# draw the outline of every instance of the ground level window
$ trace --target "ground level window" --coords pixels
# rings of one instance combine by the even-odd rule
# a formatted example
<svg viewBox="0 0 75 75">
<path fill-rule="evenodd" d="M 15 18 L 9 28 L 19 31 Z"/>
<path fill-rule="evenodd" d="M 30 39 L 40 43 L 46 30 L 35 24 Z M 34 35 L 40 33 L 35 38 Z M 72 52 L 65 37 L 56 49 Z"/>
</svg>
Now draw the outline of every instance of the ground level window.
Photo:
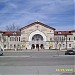
<svg viewBox="0 0 75 75">
<path fill-rule="evenodd" d="M 14 48 L 16 48 L 16 45 L 14 43 Z"/>
<path fill-rule="evenodd" d="M 4 48 L 6 48 L 6 45 L 4 45 Z"/>
<path fill-rule="evenodd" d="M 63 48 L 65 45 L 66 44 L 63 44 Z"/>
<path fill-rule="evenodd" d="M 10 44 L 10 48 L 12 48 L 12 44 Z"/>
<path fill-rule="evenodd" d="M 75 41 L 75 36 L 74 39 Z"/>
<path fill-rule="evenodd" d="M 71 47 L 71 44 L 69 44 L 69 47 Z"/>
</svg>

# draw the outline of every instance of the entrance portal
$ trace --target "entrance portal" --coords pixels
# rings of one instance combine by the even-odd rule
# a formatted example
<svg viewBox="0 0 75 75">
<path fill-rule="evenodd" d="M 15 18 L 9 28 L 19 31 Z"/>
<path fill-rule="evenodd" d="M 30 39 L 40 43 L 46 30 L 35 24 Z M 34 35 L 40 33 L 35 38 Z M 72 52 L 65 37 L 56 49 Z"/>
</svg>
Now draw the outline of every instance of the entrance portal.
<svg viewBox="0 0 75 75">
<path fill-rule="evenodd" d="M 39 44 L 36 44 L 36 49 L 40 50 L 39 49 Z"/>
<path fill-rule="evenodd" d="M 32 41 L 31 49 L 39 49 L 37 50 L 41 49 L 44 49 L 44 45 L 42 44 L 44 44 L 44 40 L 43 36 L 39 34 L 35 34 L 34 36 L 33 34 Z"/>
<path fill-rule="evenodd" d="M 31 49 L 35 49 L 35 45 L 33 43 Z"/>
<path fill-rule="evenodd" d="M 44 45 L 42 43 L 40 46 L 41 49 L 44 49 Z"/>
</svg>

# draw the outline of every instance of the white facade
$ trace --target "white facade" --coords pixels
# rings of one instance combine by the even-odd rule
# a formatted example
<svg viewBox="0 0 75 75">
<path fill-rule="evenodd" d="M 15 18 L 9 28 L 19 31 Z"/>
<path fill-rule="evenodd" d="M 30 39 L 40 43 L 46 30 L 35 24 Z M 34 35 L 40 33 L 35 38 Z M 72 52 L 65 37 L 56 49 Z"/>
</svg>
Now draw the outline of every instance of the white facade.
<svg viewBox="0 0 75 75">
<path fill-rule="evenodd" d="M 59 33 L 59 31 L 56 33 L 55 29 L 42 23 L 38 22 L 34 22 L 34 23 L 28 25 L 22 28 L 21 28 L 19 33 L 21 34 L 17 35 L 17 33 L 13 32 L 11 33 L 13 34 L 11 34 L 7 32 L 3 32 L 3 34 L 1 31 L 0 36 L 0 47 L 4 49 L 5 50 L 16 50 L 14 51 L 19 50 L 27 50 L 31 49 L 29 50 L 36 49 L 34 50 L 47 49 L 61 49 L 59 50 L 64 49 L 70 49 L 75 48 L 75 31 L 70 31 L 70 33 L 68 32 L 69 33 L 65 32 L 63 34 L 63 31 L 60 31 Z"/>
<path fill-rule="evenodd" d="M 20 47 L 24 46 L 23 49 L 37 49 L 37 46 L 40 50 L 41 48 L 48 49 L 49 49 L 50 43 L 50 36 L 51 34 L 51 37 L 54 37 L 54 29 L 52 28 L 48 28 L 44 25 L 37 22 L 36 21 L 34 25 L 34 23 L 31 25 L 27 27 L 22 28 L 21 31 L 21 40 L 22 40 L 21 44 L 22 46 Z M 33 38 L 36 39 L 37 40 L 33 40 Z M 54 44 L 52 41 L 51 43 Z M 35 35 L 35 38 L 34 37 Z M 36 38 L 36 36 L 37 36 L 37 37 Z M 41 38 L 42 38 L 42 39 L 41 40 Z"/>
<path fill-rule="evenodd" d="M 2 40 L 3 36 L 2 38 L 2 32 L 0 32 L 0 49 L 1 47 L 4 51 L 3 46 L 3 38 Z"/>
</svg>

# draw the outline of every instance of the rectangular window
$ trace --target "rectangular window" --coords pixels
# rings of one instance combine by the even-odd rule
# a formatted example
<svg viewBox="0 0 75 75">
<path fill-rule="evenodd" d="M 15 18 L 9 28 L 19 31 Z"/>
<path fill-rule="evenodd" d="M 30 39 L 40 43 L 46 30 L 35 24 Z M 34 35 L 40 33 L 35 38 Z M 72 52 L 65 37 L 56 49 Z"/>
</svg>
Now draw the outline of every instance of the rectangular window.
<svg viewBox="0 0 75 75">
<path fill-rule="evenodd" d="M 17 37 L 14 37 L 15 40 L 14 41 L 18 40 L 17 39 Z"/>
<path fill-rule="evenodd" d="M 19 36 L 19 40 L 20 42 L 20 38 Z"/>
<path fill-rule="evenodd" d="M 12 48 L 12 44 L 10 44 L 10 48 Z"/>
<path fill-rule="evenodd" d="M 50 38 L 50 41 L 52 41 L 52 38 Z"/>
<path fill-rule="evenodd" d="M 18 38 L 17 36 L 17 40 L 18 42 Z"/>
<path fill-rule="evenodd" d="M 70 37 L 69 40 L 70 42 Z"/>
<path fill-rule="evenodd" d="M 69 44 L 69 47 L 71 47 L 71 44 Z"/>
<path fill-rule="evenodd" d="M 63 40 L 63 35 L 62 37 L 62 42 Z"/>
<path fill-rule="evenodd" d="M 4 48 L 6 48 L 6 45 L 4 45 Z"/>
<path fill-rule="evenodd" d="M 1 40 L 1 35 L 0 37 L 0 42 Z"/>
<path fill-rule="evenodd" d="M 61 40 L 59 39 L 61 38 L 57 37 L 57 41 Z"/>
<path fill-rule="evenodd" d="M 63 47 L 65 47 L 65 44 L 63 44 Z"/>
<path fill-rule="evenodd" d="M 14 43 L 14 48 L 16 48 L 16 45 Z"/>
<path fill-rule="evenodd" d="M 10 36 L 10 41 L 12 41 L 12 38 Z"/>
<path fill-rule="evenodd" d="M 61 37 L 59 35 L 59 41 L 61 41 Z"/>
<path fill-rule="evenodd" d="M 20 48 L 20 45 L 18 43 L 17 48 Z"/>
<path fill-rule="evenodd" d="M 3 41 L 5 42 L 6 41 L 6 37 L 3 37 Z"/>
<path fill-rule="evenodd" d="M 15 38 L 13 37 L 11 37 L 11 41 L 15 41 Z"/>
<path fill-rule="evenodd" d="M 75 41 L 75 36 L 74 39 Z"/>
</svg>

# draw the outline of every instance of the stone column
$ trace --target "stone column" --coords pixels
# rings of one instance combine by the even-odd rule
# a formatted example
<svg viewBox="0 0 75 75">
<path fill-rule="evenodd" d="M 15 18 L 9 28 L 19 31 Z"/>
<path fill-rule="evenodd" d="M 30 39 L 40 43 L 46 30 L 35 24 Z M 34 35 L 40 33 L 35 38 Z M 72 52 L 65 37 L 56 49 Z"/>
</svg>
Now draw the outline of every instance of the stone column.
<svg viewBox="0 0 75 75">
<path fill-rule="evenodd" d="M 35 46 L 35 50 L 36 48 L 36 44 L 34 44 Z"/>
</svg>

